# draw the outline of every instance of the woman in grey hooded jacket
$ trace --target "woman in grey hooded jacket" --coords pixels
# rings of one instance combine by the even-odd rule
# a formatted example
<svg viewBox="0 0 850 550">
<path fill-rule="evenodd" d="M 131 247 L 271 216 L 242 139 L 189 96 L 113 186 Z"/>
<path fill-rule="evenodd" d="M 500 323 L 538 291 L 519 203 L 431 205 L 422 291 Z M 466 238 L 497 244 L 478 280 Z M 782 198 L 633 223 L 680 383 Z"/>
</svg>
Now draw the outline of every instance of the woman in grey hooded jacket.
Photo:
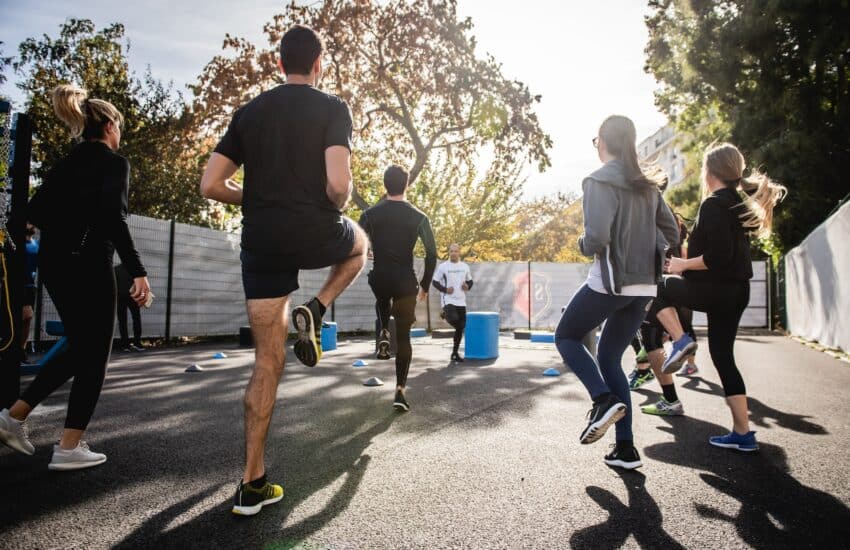
<svg viewBox="0 0 850 550">
<path fill-rule="evenodd" d="M 600 440 L 611 425 L 616 425 L 616 446 L 604 459 L 609 466 L 633 469 L 642 465 L 633 442 L 629 385 L 621 365 L 622 356 L 645 316 L 660 279 L 665 247 L 678 245 L 679 231 L 675 218 L 663 200 L 655 180 L 644 173 L 637 159 L 635 126 L 630 119 L 617 115 L 606 118 L 593 142 L 604 165 L 583 181 L 584 234 L 579 241 L 581 253 L 594 259 L 587 281 L 576 293 L 565 310 L 555 334 L 557 348 L 565 362 L 574 372 L 587 389 L 593 401 L 588 424 L 580 435 L 580 443 L 587 444 Z M 582 343 L 583 336 L 605 321 L 600 338 L 596 360 Z"/>
</svg>

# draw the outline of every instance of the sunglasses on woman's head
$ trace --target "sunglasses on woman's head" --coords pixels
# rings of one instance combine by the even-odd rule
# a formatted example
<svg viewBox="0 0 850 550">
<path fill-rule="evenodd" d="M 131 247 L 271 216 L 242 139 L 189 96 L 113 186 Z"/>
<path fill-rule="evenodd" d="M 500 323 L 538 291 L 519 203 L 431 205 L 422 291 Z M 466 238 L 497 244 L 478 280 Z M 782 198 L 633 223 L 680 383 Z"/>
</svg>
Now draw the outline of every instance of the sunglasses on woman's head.
<svg viewBox="0 0 850 550">
<path fill-rule="evenodd" d="M 592 137 L 592 143 L 594 148 L 598 148 L 598 142 L 599 138 L 598 137 L 594 137 L 593 139 Z"/>
</svg>

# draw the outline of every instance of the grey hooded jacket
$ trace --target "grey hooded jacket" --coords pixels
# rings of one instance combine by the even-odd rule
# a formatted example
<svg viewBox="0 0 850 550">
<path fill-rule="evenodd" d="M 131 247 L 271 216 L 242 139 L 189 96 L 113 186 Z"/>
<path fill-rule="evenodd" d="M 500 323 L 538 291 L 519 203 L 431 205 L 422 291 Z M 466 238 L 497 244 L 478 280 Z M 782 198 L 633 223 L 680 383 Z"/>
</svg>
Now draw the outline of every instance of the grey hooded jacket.
<svg viewBox="0 0 850 550">
<path fill-rule="evenodd" d="M 584 235 L 579 239 L 580 250 L 585 256 L 598 257 L 601 267 L 603 283 L 609 294 L 620 294 L 624 285 L 654 284 L 661 279 L 664 248 L 678 245 L 679 229 L 675 218 L 658 190 L 638 187 L 634 184 L 626 181 L 623 165 L 618 159 L 609 162 L 583 180 Z"/>
</svg>

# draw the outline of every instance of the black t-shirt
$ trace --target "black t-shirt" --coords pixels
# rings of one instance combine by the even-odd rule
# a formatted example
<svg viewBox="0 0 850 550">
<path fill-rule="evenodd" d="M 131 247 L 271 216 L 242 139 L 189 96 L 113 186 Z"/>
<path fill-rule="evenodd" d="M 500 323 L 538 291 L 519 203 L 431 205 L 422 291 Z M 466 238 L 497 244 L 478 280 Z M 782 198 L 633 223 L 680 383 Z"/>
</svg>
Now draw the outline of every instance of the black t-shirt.
<svg viewBox="0 0 850 550">
<path fill-rule="evenodd" d="M 429 218 L 422 212 L 406 201 L 397 201 L 385 200 L 363 212 L 359 221 L 360 225 L 369 236 L 374 256 L 374 271 L 413 271 L 414 249 L 417 239 L 421 239 L 426 252 L 425 269 L 420 284 L 421 288 L 427 292 L 436 266 L 436 246 Z"/>
<path fill-rule="evenodd" d="M 715 192 L 701 203 L 696 223 L 688 241 L 688 258 L 694 258 L 702 256 L 708 270 L 688 271 L 683 275 L 690 280 L 725 282 L 740 281 L 747 281 L 753 277 L 749 233 L 743 226 L 739 216 L 746 211 L 741 197 L 736 190 L 726 188 Z"/>
<path fill-rule="evenodd" d="M 244 166 L 242 248 L 249 251 L 270 254 L 286 254 L 309 249 L 338 235 L 341 213 L 326 195 L 327 176 L 324 150 L 332 146 L 343 146 L 351 150 L 352 120 L 348 106 L 338 97 L 324 93 L 309 85 L 281 85 L 263 93 L 238 110 L 215 151 L 231 159 L 235 164 Z"/>
</svg>

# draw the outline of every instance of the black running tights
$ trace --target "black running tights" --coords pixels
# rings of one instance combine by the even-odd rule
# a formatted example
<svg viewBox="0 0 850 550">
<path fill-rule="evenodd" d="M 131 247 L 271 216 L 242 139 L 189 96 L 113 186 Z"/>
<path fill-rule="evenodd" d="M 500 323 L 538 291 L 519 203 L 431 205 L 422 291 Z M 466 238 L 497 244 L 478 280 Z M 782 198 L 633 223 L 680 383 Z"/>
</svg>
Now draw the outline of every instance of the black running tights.
<svg viewBox="0 0 850 550">
<path fill-rule="evenodd" d="M 384 296 L 376 297 L 376 312 L 380 321 L 381 329 L 389 328 L 389 321 L 391 313 L 395 320 L 396 358 L 395 356 L 397 385 L 405 388 L 412 357 L 412 349 L 410 335 L 411 328 L 415 320 L 416 294 L 393 298 Z"/>
<path fill-rule="evenodd" d="M 450 305 L 445 305 L 446 310 L 454 309 L 454 311 L 447 312 L 447 321 L 455 330 L 453 341 L 453 354 L 457 354 L 459 351 L 459 346 L 463 337 L 466 323 L 466 307 Z"/>
<path fill-rule="evenodd" d="M 72 378 L 65 428 L 85 430 L 93 414 L 100 395 L 111 350 L 116 306 L 116 283 L 111 261 L 87 262 L 83 265 L 82 260 L 73 260 L 74 265 L 64 265 L 51 268 L 47 266 L 42 267 L 40 274 L 63 323 L 65 335 L 68 339 L 68 349 L 45 365 L 20 398 L 33 408 Z"/>
<path fill-rule="evenodd" d="M 710 355 L 720 377 L 726 396 L 745 395 L 747 390 L 734 358 L 734 345 L 740 321 L 749 301 L 750 286 L 748 281 L 732 282 L 692 281 L 679 277 L 666 277 L 664 282 L 660 283 L 658 297 L 653 303 L 650 315 L 670 306 L 684 306 L 693 310 L 706 312 L 708 327 L 708 342 Z"/>
</svg>

